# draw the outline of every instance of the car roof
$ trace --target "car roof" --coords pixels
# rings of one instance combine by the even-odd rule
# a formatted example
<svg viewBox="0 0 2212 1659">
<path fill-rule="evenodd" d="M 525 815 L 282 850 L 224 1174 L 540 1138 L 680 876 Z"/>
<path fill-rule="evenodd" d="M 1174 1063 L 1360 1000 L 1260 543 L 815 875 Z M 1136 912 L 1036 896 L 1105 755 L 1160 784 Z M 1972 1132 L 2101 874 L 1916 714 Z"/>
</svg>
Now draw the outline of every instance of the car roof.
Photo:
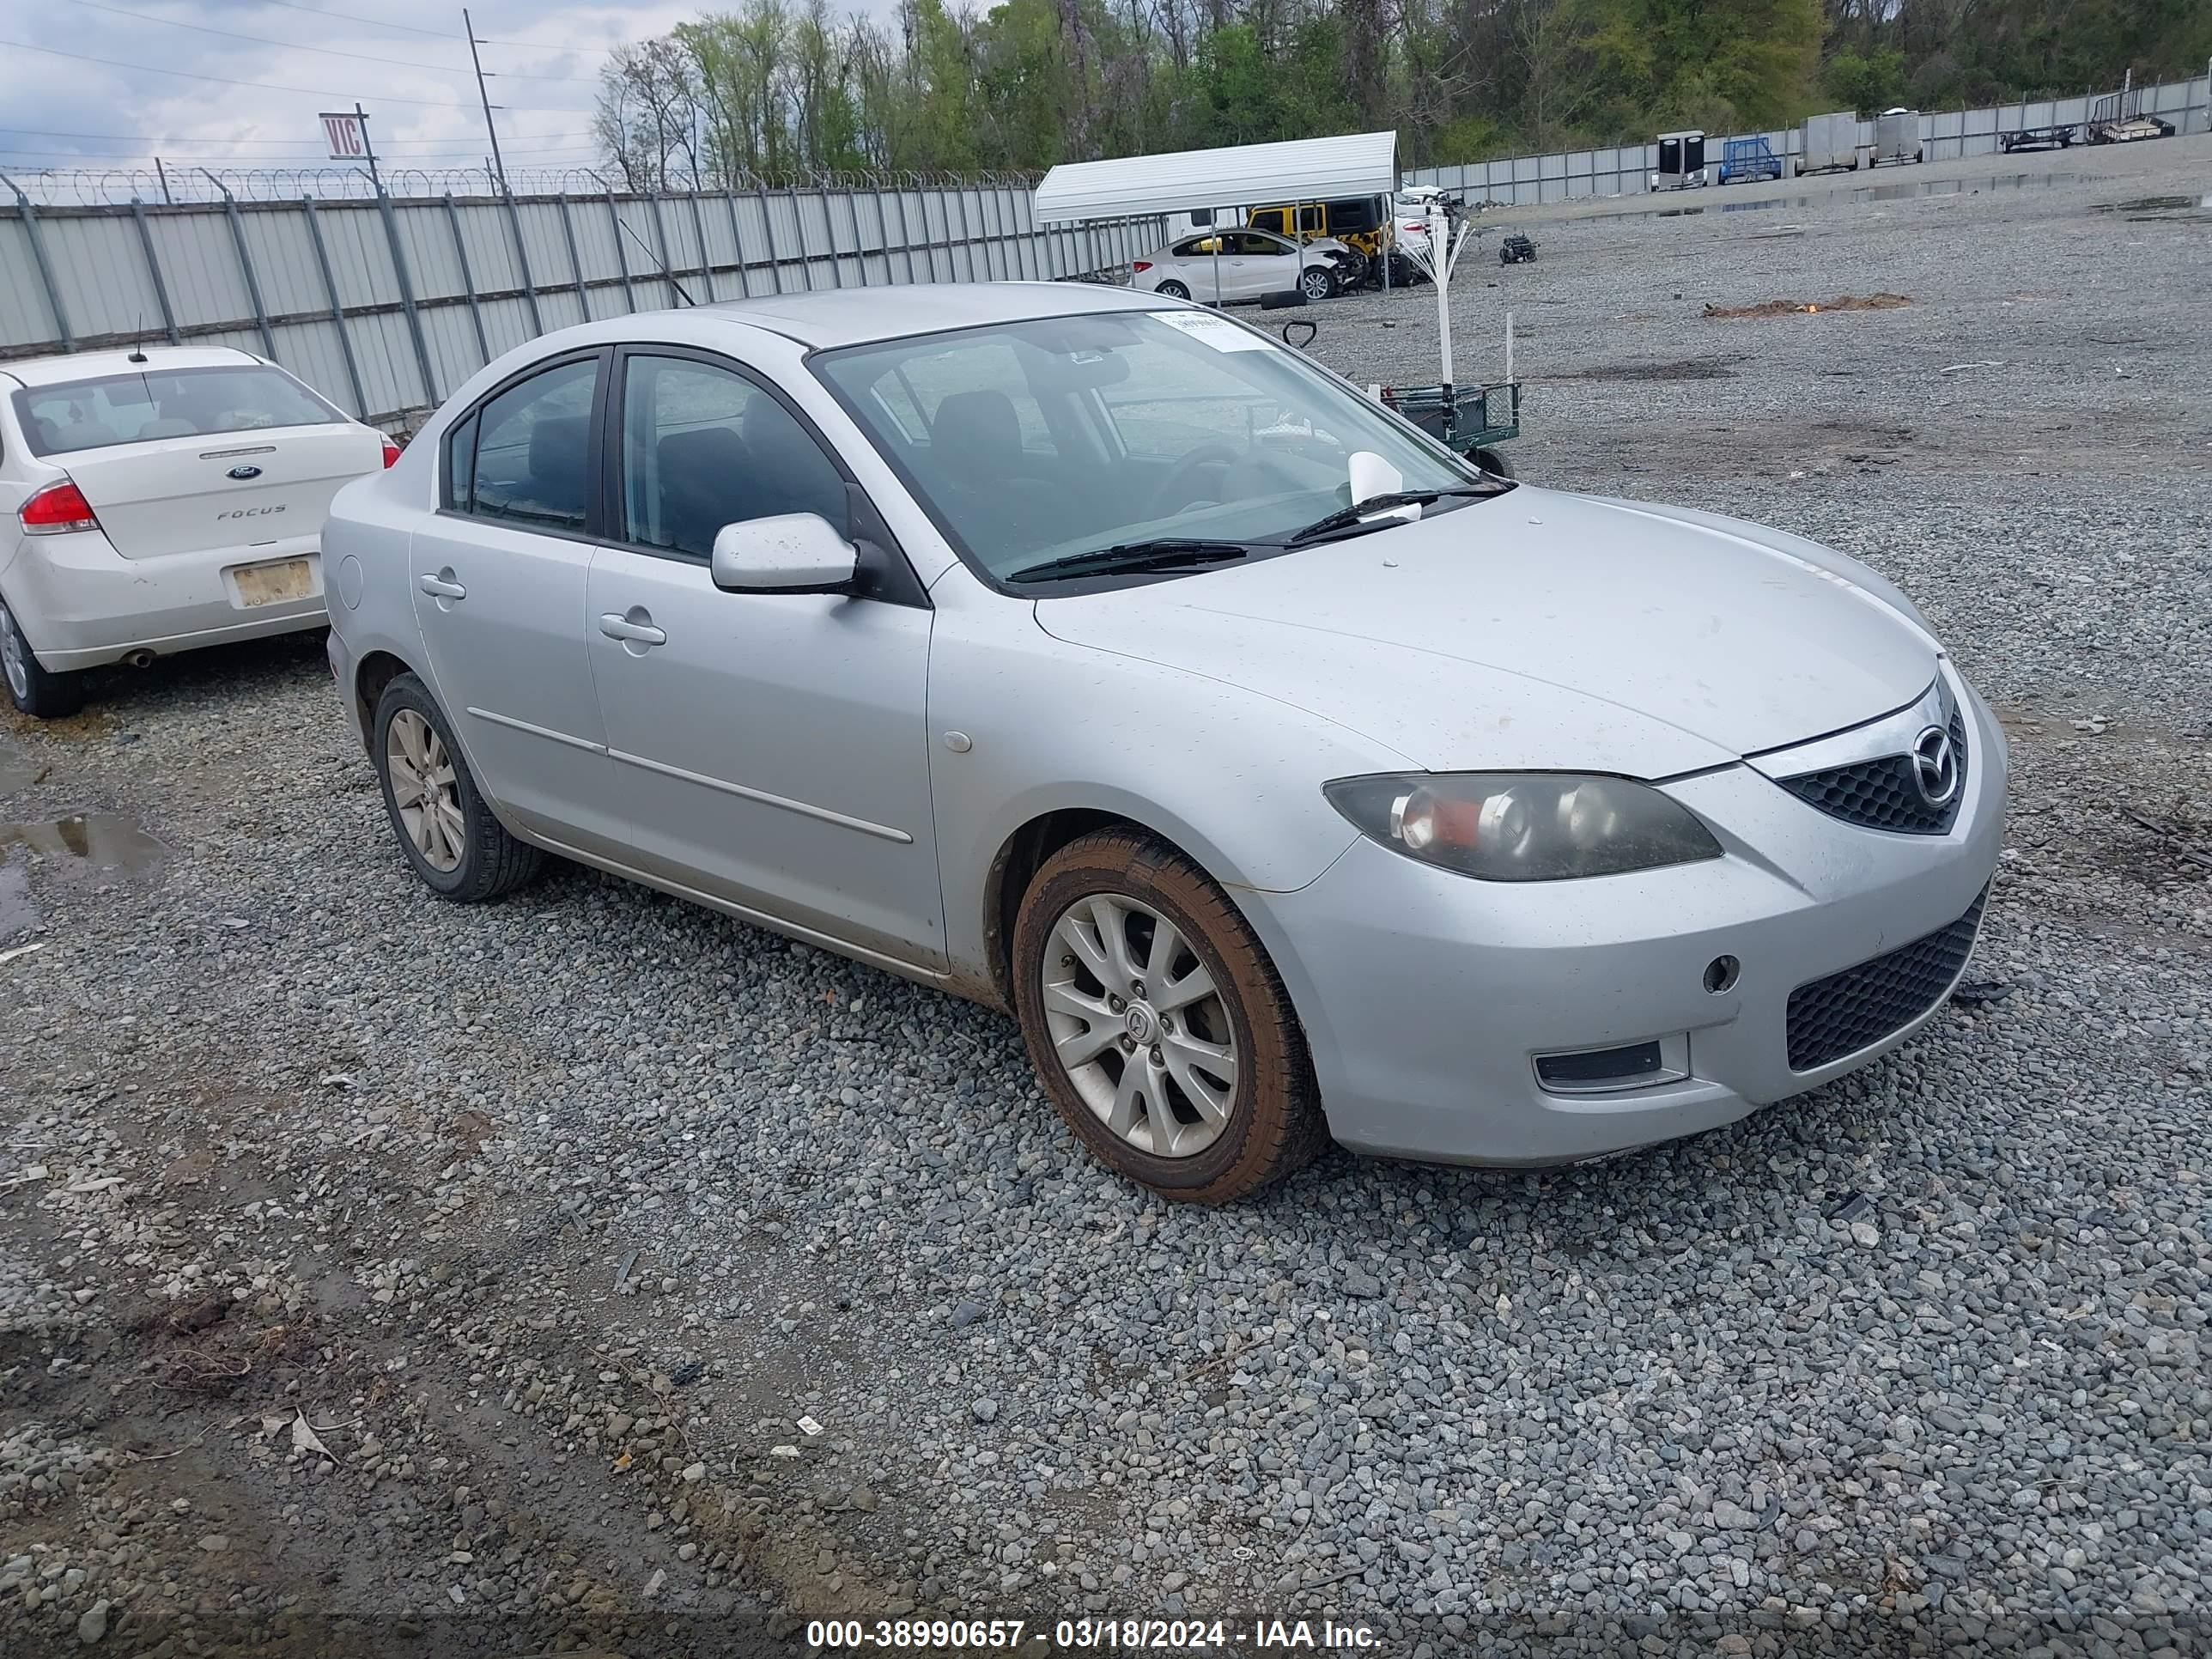
<svg viewBox="0 0 2212 1659">
<path fill-rule="evenodd" d="M 258 363 L 263 361 L 242 350 L 227 347 L 147 346 L 41 356 L 0 362 L 0 371 L 28 387 L 154 370 L 231 367 Z M 134 353 L 143 356 L 144 362 L 131 361 Z"/>
<path fill-rule="evenodd" d="M 1156 295 L 1085 282 L 1000 282 L 844 289 L 716 302 L 695 309 L 701 317 L 718 316 L 769 330 L 811 348 L 823 349 L 1018 320 L 1104 312 L 1163 308 L 1166 302 Z"/>
</svg>

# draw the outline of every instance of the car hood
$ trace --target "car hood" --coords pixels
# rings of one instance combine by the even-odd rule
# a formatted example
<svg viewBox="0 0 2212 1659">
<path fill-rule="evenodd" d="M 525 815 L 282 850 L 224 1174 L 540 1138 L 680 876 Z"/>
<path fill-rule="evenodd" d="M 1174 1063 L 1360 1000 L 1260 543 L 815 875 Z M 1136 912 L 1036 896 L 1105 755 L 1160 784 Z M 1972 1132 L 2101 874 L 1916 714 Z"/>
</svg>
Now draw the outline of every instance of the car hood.
<svg viewBox="0 0 2212 1659">
<path fill-rule="evenodd" d="M 1038 623 L 1054 637 L 1241 685 L 1357 732 L 1424 769 L 1573 768 L 1662 779 L 1844 729 L 1909 704 L 1935 678 L 1941 649 L 1892 588 L 1846 557 L 1791 537 L 1726 520 L 1523 487 L 1416 523 L 1180 579 L 1037 602 Z"/>
</svg>

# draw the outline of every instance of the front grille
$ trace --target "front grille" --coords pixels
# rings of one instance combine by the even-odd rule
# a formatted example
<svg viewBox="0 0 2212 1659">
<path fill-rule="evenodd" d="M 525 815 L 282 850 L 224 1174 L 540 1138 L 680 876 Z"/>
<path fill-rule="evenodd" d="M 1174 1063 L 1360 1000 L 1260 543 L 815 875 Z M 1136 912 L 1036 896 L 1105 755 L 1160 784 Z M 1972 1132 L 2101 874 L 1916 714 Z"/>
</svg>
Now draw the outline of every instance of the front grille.
<svg viewBox="0 0 2212 1659">
<path fill-rule="evenodd" d="M 1793 1072 L 1809 1072 L 1832 1063 L 1881 1040 L 1931 1008 L 1955 981 L 1971 953 L 1988 894 L 1986 888 L 1965 914 L 1949 926 L 1888 953 L 1796 988 L 1789 998 L 1786 1014 L 1788 1061 Z"/>
<path fill-rule="evenodd" d="M 1779 780 L 1780 786 L 1833 817 L 1863 827 L 1902 834 L 1937 835 L 1948 831 L 1965 798 L 1967 776 L 1966 731 L 1962 712 L 1954 708 L 1948 727 L 1956 760 L 1958 782 L 1948 800 L 1939 806 L 1929 804 L 1920 793 L 1911 755 L 1892 756 Z"/>
</svg>

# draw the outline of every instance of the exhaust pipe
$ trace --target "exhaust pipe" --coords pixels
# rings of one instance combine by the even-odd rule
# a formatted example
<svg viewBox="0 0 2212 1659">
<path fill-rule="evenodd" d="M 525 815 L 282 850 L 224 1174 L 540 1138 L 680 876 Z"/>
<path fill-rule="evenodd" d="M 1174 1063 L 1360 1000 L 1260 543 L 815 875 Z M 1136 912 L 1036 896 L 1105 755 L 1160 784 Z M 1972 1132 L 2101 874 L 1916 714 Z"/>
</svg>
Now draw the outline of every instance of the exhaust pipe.
<svg viewBox="0 0 2212 1659">
<path fill-rule="evenodd" d="M 149 647 L 139 647 L 125 653 L 121 661 L 130 667 L 142 669 L 149 666 L 155 661 L 156 653 Z"/>
</svg>

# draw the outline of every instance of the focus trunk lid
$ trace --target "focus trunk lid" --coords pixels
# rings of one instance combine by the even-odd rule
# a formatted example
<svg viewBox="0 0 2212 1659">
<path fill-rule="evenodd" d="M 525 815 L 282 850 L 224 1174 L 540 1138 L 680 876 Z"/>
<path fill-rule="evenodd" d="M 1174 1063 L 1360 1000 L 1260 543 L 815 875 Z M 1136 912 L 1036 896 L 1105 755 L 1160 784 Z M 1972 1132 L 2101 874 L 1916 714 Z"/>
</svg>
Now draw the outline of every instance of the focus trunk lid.
<svg viewBox="0 0 2212 1659">
<path fill-rule="evenodd" d="M 53 455 L 88 500 L 110 543 L 124 558 L 135 559 L 270 543 L 319 532 L 337 489 L 356 477 L 380 469 L 382 441 L 368 428 L 335 424 L 163 439 Z"/>
</svg>

